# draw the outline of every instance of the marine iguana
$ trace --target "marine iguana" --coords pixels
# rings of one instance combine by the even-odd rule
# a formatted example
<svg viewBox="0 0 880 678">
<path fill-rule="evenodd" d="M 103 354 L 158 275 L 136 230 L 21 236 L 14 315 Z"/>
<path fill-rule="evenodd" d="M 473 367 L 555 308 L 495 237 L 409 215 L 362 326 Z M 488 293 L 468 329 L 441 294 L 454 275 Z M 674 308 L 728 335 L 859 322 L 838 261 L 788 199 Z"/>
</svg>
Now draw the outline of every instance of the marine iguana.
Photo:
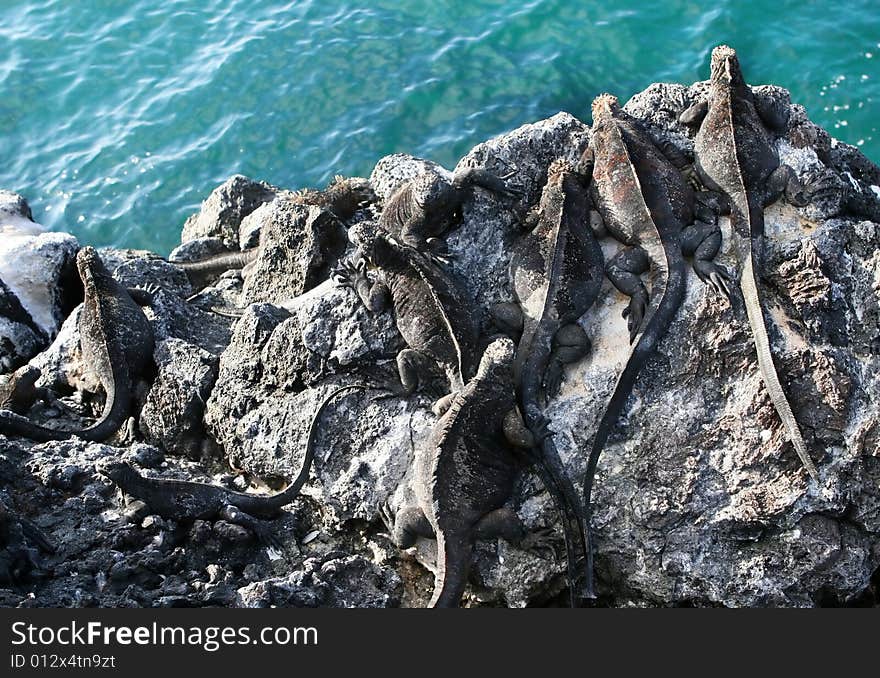
<svg viewBox="0 0 880 678">
<path fill-rule="evenodd" d="M 44 396 L 44 390 L 36 386 L 36 382 L 41 375 L 41 371 L 36 367 L 29 365 L 24 365 L 9 376 L 0 387 L 0 410 L 9 410 L 18 414 L 24 414 L 39 399 Z"/>
<path fill-rule="evenodd" d="M 450 229 L 459 216 L 463 204 L 477 185 L 499 196 L 516 197 L 520 195 L 519 191 L 506 186 L 501 179 L 483 168 L 468 167 L 455 172 L 450 179 L 437 171 L 426 171 L 406 181 L 395 190 L 386 202 L 380 215 L 379 224 L 382 229 L 395 236 L 405 244 L 423 252 L 443 251 L 443 243 L 438 237 Z"/>
<path fill-rule="evenodd" d="M 448 409 L 434 425 L 427 443 L 417 449 L 413 469 L 413 488 L 417 505 L 400 510 L 393 519 L 386 504 L 380 512 L 392 533 L 392 539 L 401 549 L 412 546 L 419 535 L 437 539 L 436 578 L 430 607 L 457 607 L 467 584 L 474 540 L 502 537 L 516 544 L 534 547 L 545 538 L 540 534 L 527 537 L 517 514 L 503 506 L 510 494 L 517 470 L 517 460 L 508 444 L 527 449 L 538 442 L 517 413 L 513 377 L 514 343 L 506 337 L 491 342 L 484 353 L 476 376 L 452 399 Z M 536 432 L 539 438 L 548 434 L 546 430 Z"/>
<path fill-rule="evenodd" d="M 695 196 L 684 175 L 652 140 L 639 122 L 621 110 L 616 97 L 603 93 L 592 104 L 593 125 L 588 154 L 594 163 L 591 191 L 605 227 L 625 247 L 608 262 L 606 272 L 613 285 L 631 299 L 625 312 L 632 347 L 595 433 L 584 481 L 584 499 L 588 517 L 591 513 L 591 492 L 597 464 L 611 431 L 621 414 L 638 376 L 671 324 L 683 300 L 686 288 L 684 248 L 696 253 L 693 265 L 702 281 L 724 293 L 730 274 L 712 260 L 721 242 L 717 225 L 695 222 Z M 593 591 L 593 557 L 590 537 L 587 564 L 587 589 Z M 654 277 L 649 295 L 640 277 L 650 269 Z"/>
<path fill-rule="evenodd" d="M 681 113 L 681 122 L 699 125 L 695 140 L 696 172 L 708 188 L 722 192 L 729 201 L 736 253 L 740 266 L 739 283 L 755 343 L 760 373 L 785 430 L 804 466 L 813 479 L 818 479 L 818 472 L 810 456 L 774 365 L 758 287 L 763 264 L 764 207 L 784 196 L 796 207 L 806 204 L 802 186 L 791 167 L 781 164 L 770 132 L 784 130 L 787 124 L 787 112 L 767 99 L 755 96 L 744 79 L 735 50 L 722 44 L 712 51 L 709 97 Z"/>
<path fill-rule="evenodd" d="M 368 222 L 361 222 L 350 229 L 349 236 L 358 247 L 359 264 L 344 261 L 334 276 L 337 282 L 354 290 L 368 310 L 378 313 L 392 304 L 397 327 L 408 347 L 397 355 L 397 364 L 401 383 L 406 394 L 412 393 L 419 386 L 419 363 L 427 357 L 441 366 L 446 374 L 453 392 L 460 390 L 473 373 L 478 330 L 476 320 L 455 281 L 428 258 L 413 248 L 400 244 Z M 370 282 L 365 269 L 366 262 L 376 267 L 380 280 Z"/>
<path fill-rule="evenodd" d="M 367 180 L 355 177 L 351 178 L 337 176 L 324 190 L 304 189 L 286 194 L 281 199 L 300 205 L 313 205 L 325 209 L 331 213 L 340 221 L 347 221 L 359 210 L 374 202 L 376 198 Z M 246 276 L 257 259 L 260 249 L 260 244 L 237 252 L 226 252 L 189 262 L 171 262 L 185 272 L 190 282 L 194 287 L 201 288 L 223 273 L 230 270 L 240 270 Z"/>
<path fill-rule="evenodd" d="M 96 373 L 105 393 L 103 412 L 97 422 L 83 429 L 67 431 L 40 426 L 19 415 L 9 411 L 0 411 L 0 433 L 23 436 L 37 441 L 64 440 L 75 436 L 92 441 L 105 441 L 120 429 L 131 414 L 133 397 L 137 382 L 143 378 L 152 363 L 154 342 L 152 328 L 140 306 L 151 303 L 152 293 L 147 290 L 123 288 L 112 276 L 93 247 L 86 246 L 79 250 L 76 259 L 77 268 L 84 287 L 85 296 L 78 324 L 83 362 Z"/>
<path fill-rule="evenodd" d="M 109 458 L 100 459 L 96 465 L 96 471 L 113 482 L 126 494 L 141 500 L 157 515 L 178 521 L 210 520 L 223 519 L 250 529 L 265 543 L 278 547 L 279 542 L 256 517 L 274 517 L 299 494 L 301 488 L 307 482 L 314 457 L 314 444 L 319 418 L 328 404 L 340 394 L 354 390 L 366 390 L 369 386 L 359 383 L 346 385 L 333 390 L 321 402 L 311 420 L 302 467 L 296 478 L 284 490 L 271 495 L 261 495 L 239 492 L 220 486 L 188 481 L 168 480 L 144 477 L 129 463 Z"/>
<path fill-rule="evenodd" d="M 538 427 L 544 418 L 541 402 L 556 393 L 562 378 L 563 366 L 584 357 L 589 351 L 590 342 L 577 320 L 586 313 L 598 297 L 603 277 L 603 254 L 590 226 L 589 200 L 583 178 L 568 161 L 556 160 L 549 166 L 547 180 L 536 213 L 537 225 L 515 245 L 510 265 L 510 276 L 517 303 L 499 304 L 492 310 L 497 322 L 509 328 L 522 328 L 514 368 L 519 402 L 529 428 Z M 575 547 L 586 557 L 587 548 L 585 511 L 550 436 L 542 441 L 540 462 L 549 476 L 550 490 L 566 523 L 566 540 L 569 562 L 569 581 L 571 596 L 575 596 L 577 575 Z"/>
</svg>

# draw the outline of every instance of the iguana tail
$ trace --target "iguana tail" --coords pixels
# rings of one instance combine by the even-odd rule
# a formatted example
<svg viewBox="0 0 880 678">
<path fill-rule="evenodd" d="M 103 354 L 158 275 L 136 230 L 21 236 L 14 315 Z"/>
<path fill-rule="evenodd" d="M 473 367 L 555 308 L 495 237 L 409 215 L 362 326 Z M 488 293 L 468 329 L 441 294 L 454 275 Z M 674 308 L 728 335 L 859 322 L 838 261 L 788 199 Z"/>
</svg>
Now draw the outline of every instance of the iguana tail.
<svg viewBox="0 0 880 678">
<path fill-rule="evenodd" d="M 805 468 L 814 480 L 818 480 L 818 472 L 808 452 L 798 425 L 783 389 L 773 362 L 769 339 L 760 303 L 751 248 L 743 256 L 740 284 L 749 322 L 754 338 L 760 372 L 773 404 L 793 445 Z"/>
<path fill-rule="evenodd" d="M 38 442 L 45 442 L 55 440 L 66 440 L 76 437 L 95 442 L 103 442 L 117 432 L 131 413 L 131 386 L 129 381 L 116 369 L 114 388 L 108 390 L 101 418 L 90 426 L 83 429 L 69 431 L 54 429 L 36 424 L 24 417 L 9 411 L 0 411 L 0 433 L 22 436 Z"/>
<path fill-rule="evenodd" d="M 212 276 L 218 276 L 226 271 L 241 269 L 245 267 L 256 259 L 259 247 L 255 247 L 239 252 L 234 252 L 212 256 L 205 259 L 191 262 L 170 262 L 184 270 L 191 282 L 199 282 Z"/>
<path fill-rule="evenodd" d="M 358 383 L 342 386 L 330 392 L 322 401 L 313 415 L 310 425 L 303 462 L 297 477 L 283 490 L 275 494 L 267 496 L 254 495 L 247 501 L 235 504 L 241 509 L 249 513 L 260 514 L 271 514 L 276 513 L 298 496 L 302 487 L 308 480 L 314 458 L 314 443 L 317 433 L 318 423 L 325 408 L 338 396 L 346 392 L 356 390 L 366 390 L 373 387 L 366 384 Z"/>
<path fill-rule="evenodd" d="M 553 500 L 563 525 L 563 531 L 567 560 L 567 574 L 571 607 L 576 607 L 579 552 L 587 559 L 587 535 L 588 527 L 585 510 L 561 459 L 552 438 L 548 436 L 541 442 L 540 453 L 536 466 L 542 481 Z M 549 323 L 539 322 L 527 337 L 524 332 L 518 353 L 523 353 L 523 347 L 531 345 L 531 350 L 521 366 L 517 380 L 522 411 L 528 427 L 534 431 L 543 415 L 537 401 L 546 369 L 552 349 L 552 335 Z"/>
<path fill-rule="evenodd" d="M 651 289 L 663 289 L 654 311 L 646 320 L 644 328 L 631 351 L 626 364 L 618 377 L 614 390 L 596 431 L 584 479 L 584 501 L 587 518 L 587 548 L 586 587 L 590 597 L 595 597 L 593 577 L 594 565 L 591 526 L 591 494 L 598 461 L 611 432 L 623 411 L 638 376 L 669 327 L 683 300 L 686 288 L 685 266 L 676 241 L 664 243 L 665 257 L 669 271 L 658 270 L 658 279 Z"/>
<path fill-rule="evenodd" d="M 437 552 L 435 584 L 431 600 L 428 607 L 447 608 L 458 607 L 462 596 L 467 584 L 472 552 L 472 545 L 468 540 L 455 538 L 438 530 L 436 536 Z"/>
</svg>

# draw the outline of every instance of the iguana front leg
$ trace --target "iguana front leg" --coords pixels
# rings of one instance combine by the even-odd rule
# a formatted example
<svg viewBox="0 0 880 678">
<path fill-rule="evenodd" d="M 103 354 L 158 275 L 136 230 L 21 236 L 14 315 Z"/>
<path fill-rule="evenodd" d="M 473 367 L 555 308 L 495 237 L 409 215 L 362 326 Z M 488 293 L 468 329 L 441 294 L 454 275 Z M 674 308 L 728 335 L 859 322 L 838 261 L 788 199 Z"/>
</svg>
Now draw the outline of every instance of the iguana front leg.
<svg viewBox="0 0 880 678">
<path fill-rule="evenodd" d="M 472 527 L 472 535 L 474 539 L 488 540 L 502 538 L 520 549 L 533 553 L 539 557 L 556 560 L 555 534 L 552 528 L 543 528 L 528 532 L 518 515 L 511 508 L 503 507 L 487 513 Z"/>
<path fill-rule="evenodd" d="M 374 313 L 379 313 L 390 307 L 390 291 L 387 285 L 381 281 L 371 282 L 366 273 L 366 262 L 362 260 L 356 264 L 348 260 L 344 260 L 334 272 L 333 277 L 337 284 L 353 289 L 367 309 Z"/>
<path fill-rule="evenodd" d="M 405 507 L 393 515 L 387 502 L 378 509 L 380 516 L 389 531 L 392 540 L 398 548 L 405 549 L 414 546 L 418 537 L 435 538 L 434 531 L 422 510 L 417 507 Z"/>
<path fill-rule="evenodd" d="M 220 517 L 230 522 L 246 528 L 252 531 L 260 542 L 264 545 L 273 547 L 280 550 L 282 546 L 281 542 L 275 535 L 268 524 L 248 514 L 234 505 L 226 504 L 220 512 Z"/>
<path fill-rule="evenodd" d="M 681 124 L 697 126 L 701 123 L 708 113 L 708 99 L 704 99 L 697 102 L 686 109 L 680 114 L 678 119 Z"/>
<path fill-rule="evenodd" d="M 149 283 L 141 287 L 135 287 L 126 289 L 129 295 L 135 303 L 142 307 L 151 306 L 154 302 L 158 294 L 162 289 L 154 283 Z"/>
<path fill-rule="evenodd" d="M 650 261 L 646 251 L 638 247 L 628 246 L 619 251 L 606 265 L 606 274 L 616 289 L 630 298 L 629 306 L 623 311 L 623 317 L 627 319 L 630 341 L 634 340 L 642 324 L 648 304 L 648 293 L 640 276 L 648 271 L 650 267 Z"/>
<path fill-rule="evenodd" d="M 687 257 L 692 257 L 692 266 L 699 279 L 718 293 L 730 299 L 730 291 L 728 283 L 733 281 L 734 277 L 726 268 L 714 262 L 715 257 L 720 249 L 723 234 L 718 226 L 700 221 L 696 221 L 681 232 L 681 247 L 683 255 Z"/>
<path fill-rule="evenodd" d="M 484 169 L 470 167 L 457 174 L 454 179 L 454 184 L 462 187 L 477 186 L 485 189 L 498 196 L 503 196 L 509 198 L 519 198 L 523 193 L 517 189 L 507 186 L 500 178 Z"/>
<path fill-rule="evenodd" d="M 553 398 L 560 389 L 565 365 L 576 362 L 588 355 L 591 349 L 591 343 L 582 327 L 574 322 L 560 327 L 554 336 L 552 347 L 543 381 L 544 397 L 545 401 Z"/>
</svg>

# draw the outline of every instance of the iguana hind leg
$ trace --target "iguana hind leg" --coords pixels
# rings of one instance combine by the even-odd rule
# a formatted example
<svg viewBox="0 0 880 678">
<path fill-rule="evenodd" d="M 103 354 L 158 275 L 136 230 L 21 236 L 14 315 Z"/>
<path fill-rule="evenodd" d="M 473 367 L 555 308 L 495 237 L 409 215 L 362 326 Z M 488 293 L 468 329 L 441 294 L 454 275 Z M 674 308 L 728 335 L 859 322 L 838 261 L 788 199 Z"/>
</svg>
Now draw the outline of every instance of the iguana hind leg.
<svg viewBox="0 0 880 678">
<path fill-rule="evenodd" d="M 517 340 L 522 333 L 524 322 L 524 315 L 519 305 L 513 302 L 502 302 L 491 306 L 490 313 L 493 322 L 497 328 L 512 339 Z"/>
<path fill-rule="evenodd" d="M 553 338 L 553 347 L 548 361 L 548 365 L 543 379 L 544 395 L 545 401 L 553 398 L 560 389 L 565 365 L 576 362 L 588 355 L 591 349 L 591 343 L 582 327 L 575 323 L 561 326 Z"/>
<path fill-rule="evenodd" d="M 786 165 L 780 164 L 769 176 L 766 183 L 763 205 L 767 206 L 777 201 L 784 195 L 789 203 L 797 207 L 802 207 L 809 203 L 808 193 L 792 168 Z"/>
<path fill-rule="evenodd" d="M 435 538 L 435 533 L 423 511 L 417 507 L 406 507 L 398 511 L 394 517 L 391 513 L 390 508 L 386 503 L 380 510 L 380 515 L 391 533 L 391 537 L 396 546 L 402 549 L 410 548 L 415 544 L 418 537 Z"/>
<path fill-rule="evenodd" d="M 630 303 L 623 313 L 623 317 L 627 319 L 630 341 L 634 339 L 640 329 L 648 304 L 648 293 L 640 276 L 648 271 L 650 267 L 650 262 L 647 252 L 639 247 L 628 246 L 620 250 L 606 265 L 606 274 L 616 289 L 630 298 Z"/>
<path fill-rule="evenodd" d="M 696 221 L 681 232 L 681 247 L 683 255 L 687 257 L 693 257 L 692 264 L 694 270 L 699 279 L 717 292 L 729 298 L 730 294 L 729 282 L 733 281 L 733 275 L 724 267 L 714 262 L 715 257 L 720 249 L 722 238 L 721 230 L 717 225 Z"/>
<path fill-rule="evenodd" d="M 263 545 L 281 549 L 282 545 L 279 539 L 275 536 L 270 527 L 267 523 L 252 516 L 233 505 L 228 504 L 220 511 L 220 516 L 227 521 L 244 527 L 252 531 L 257 538 Z"/>
<path fill-rule="evenodd" d="M 474 539 L 492 539 L 500 537 L 513 544 L 519 544 L 525 536 L 525 529 L 518 515 L 511 508 L 503 507 L 485 514 L 473 525 L 472 532 Z"/>
<path fill-rule="evenodd" d="M 401 383 L 403 387 L 405 395 L 410 395 L 418 388 L 420 381 L 419 375 L 422 370 L 424 358 L 421 353 L 413 349 L 403 349 L 398 354 L 396 358 L 396 362 Z"/>
</svg>

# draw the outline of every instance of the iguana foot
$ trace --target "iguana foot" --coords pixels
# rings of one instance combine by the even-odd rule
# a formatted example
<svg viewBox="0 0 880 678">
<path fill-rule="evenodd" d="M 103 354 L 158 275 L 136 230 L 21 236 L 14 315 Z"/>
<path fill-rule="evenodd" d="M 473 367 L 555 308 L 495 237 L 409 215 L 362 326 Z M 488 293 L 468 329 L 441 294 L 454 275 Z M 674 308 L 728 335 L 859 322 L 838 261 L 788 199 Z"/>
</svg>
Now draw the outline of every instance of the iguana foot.
<svg viewBox="0 0 880 678">
<path fill-rule="evenodd" d="M 435 416 L 440 417 L 449 409 L 456 395 L 456 392 L 451 392 L 436 400 L 432 406 L 431 409 Z"/>
<path fill-rule="evenodd" d="M 377 509 L 377 512 L 387 531 L 387 536 L 391 538 L 394 531 L 395 521 L 394 514 L 392 510 L 388 498 L 384 502 L 380 503 Z"/>
<path fill-rule="evenodd" d="M 734 276 L 723 266 L 710 261 L 695 260 L 693 264 L 694 271 L 702 282 L 710 287 L 717 293 L 724 296 L 725 298 L 730 299 L 731 293 L 728 283 L 735 280 Z"/>
<path fill-rule="evenodd" d="M 541 445 L 546 439 L 554 436 L 556 434 L 549 427 L 552 422 L 549 418 L 542 414 L 539 414 L 534 420 L 533 424 L 530 426 L 530 430 L 534 438 L 535 445 Z"/>
<path fill-rule="evenodd" d="M 366 262 L 362 259 L 355 261 L 348 259 L 342 259 L 332 271 L 331 276 L 332 280 L 337 284 L 344 287 L 356 288 L 357 281 L 366 279 Z"/>
<path fill-rule="evenodd" d="M 538 557 L 547 560 L 557 560 L 557 543 L 556 534 L 553 528 L 547 527 L 531 531 L 524 536 L 517 546 L 523 550 L 532 553 Z"/>
<path fill-rule="evenodd" d="M 251 527 L 258 541 L 264 546 L 273 548 L 279 551 L 283 549 L 282 542 L 278 539 L 269 525 L 255 522 Z"/>
<path fill-rule="evenodd" d="M 622 317 L 626 319 L 629 333 L 630 344 L 634 341 L 641 327 L 645 314 L 647 306 L 647 299 L 641 295 L 631 297 L 629 305 L 622 311 Z"/>
</svg>

